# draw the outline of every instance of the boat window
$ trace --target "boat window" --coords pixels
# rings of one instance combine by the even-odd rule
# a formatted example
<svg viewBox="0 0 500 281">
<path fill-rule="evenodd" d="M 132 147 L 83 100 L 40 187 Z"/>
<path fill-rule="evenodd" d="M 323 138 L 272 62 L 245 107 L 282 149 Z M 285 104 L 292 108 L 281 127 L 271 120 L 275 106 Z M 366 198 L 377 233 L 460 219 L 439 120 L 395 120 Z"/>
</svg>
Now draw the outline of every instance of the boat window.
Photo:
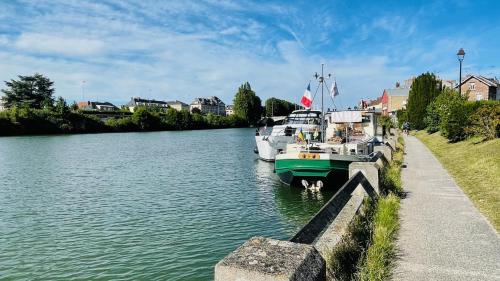
<svg viewBox="0 0 500 281">
<path fill-rule="evenodd" d="M 294 113 L 290 114 L 287 118 L 287 124 L 319 124 L 320 114 L 317 112 L 301 112 L 297 113 Z"/>
</svg>

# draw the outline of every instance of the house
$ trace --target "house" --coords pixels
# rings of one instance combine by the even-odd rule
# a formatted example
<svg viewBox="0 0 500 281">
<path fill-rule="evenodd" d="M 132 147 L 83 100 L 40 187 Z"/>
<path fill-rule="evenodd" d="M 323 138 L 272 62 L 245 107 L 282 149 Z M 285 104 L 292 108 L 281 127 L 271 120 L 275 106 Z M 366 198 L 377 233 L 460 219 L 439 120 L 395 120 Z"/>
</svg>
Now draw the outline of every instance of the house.
<svg viewBox="0 0 500 281">
<path fill-rule="evenodd" d="M 4 100 L 2 99 L 5 97 L 0 97 L 0 111 L 4 111 L 6 109 Z"/>
<path fill-rule="evenodd" d="M 452 89 L 456 87 L 457 83 L 456 80 L 441 80 L 443 88 L 448 88 Z"/>
<path fill-rule="evenodd" d="M 140 106 L 152 108 L 158 108 L 162 110 L 166 110 L 169 107 L 166 101 L 159 101 L 153 100 L 143 99 L 139 97 L 134 97 L 124 106 L 126 107 L 131 111 L 129 112 L 134 112 L 135 108 Z"/>
<path fill-rule="evenodd" d="M 167 101 L 168 106 L 173 108 L 177 110 L 178 111 L 185 110 L 189 110 L 189 105 L 180 101 L 176 100 L 174 101 Z"/>
<path fill-rule="evenodd" d="M 193 109 L 197 108 L 201 111 L 200 112 L 204 114 L 208 113 L 212 113 L 218 115 L 226 115 L 226 107 L 224 103 L 217 97 L 215 96 L 211 96 L 213 97 L 205 98 L 196 98 L 192 103 L 191 102 L 190 109 L 192 113 Z"/>
<path fill-rule="evenodd" d="M 227 116 L 235 114 L 234 113 L 234 106 L 232 105 L 227 105 L 226 108 L 226 114 Z"/>
<path fill-rule="evenodd" d="M 380 97 L 374 100 L 361 100 L 359 107 L 362 109 L 368 109 L 381 110 L 382 108 L 382 97 Z"/>
<path fill-rule="evenodd" d="M 489 78 L 479 75 L 467 75 L 462 81 L 461 86 L 460 84 L 462 95 L 468 95 L 468 101 L 491 100 L 500 100 L 500 81 L 495 78 Z"/>
<path fill-rule="evenodd" d="M 108 102 L 97 102 L 87 101 L 83 101 L 77 103 L 78 108 L 82 110 L 87 110 L 106 111 L 113 111 L 118 110 L 118 107 Z"/>
<path fill-rule="evenodd" d="M 410 88 L 406 87 L 400 87 L 399 83 L 397 83 L 396 88 L 392 89 L 385 89 L 381 98 L 382 110 L 382 115 L 394 115 L 396 111 L 402 109 L 406 107 L 409 94 Z"/>
</svg>

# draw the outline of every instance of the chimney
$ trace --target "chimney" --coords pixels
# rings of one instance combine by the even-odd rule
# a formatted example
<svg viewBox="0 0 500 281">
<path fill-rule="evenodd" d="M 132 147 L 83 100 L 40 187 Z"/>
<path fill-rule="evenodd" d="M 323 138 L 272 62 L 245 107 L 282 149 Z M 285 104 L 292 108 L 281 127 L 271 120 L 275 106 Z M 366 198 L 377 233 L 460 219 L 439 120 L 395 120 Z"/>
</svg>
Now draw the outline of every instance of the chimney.
<svg viewBox="0 0 500 281">
<path fill-rule="evenodd" d="M 400 88 L 400 83 L 398 82 L 396 82 L 396 88 Z"/>
</svg>

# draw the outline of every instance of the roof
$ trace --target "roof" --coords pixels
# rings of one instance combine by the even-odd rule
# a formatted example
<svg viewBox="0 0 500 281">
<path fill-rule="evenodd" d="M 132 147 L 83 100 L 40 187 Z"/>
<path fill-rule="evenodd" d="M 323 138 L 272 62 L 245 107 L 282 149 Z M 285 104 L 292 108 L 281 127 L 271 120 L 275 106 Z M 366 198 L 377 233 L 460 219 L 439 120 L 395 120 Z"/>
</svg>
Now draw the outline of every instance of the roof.
<svg viewBox="0 0 500 281">
<path fill-rule="evenodd" d="M 134 106 L 138 103 L 140 102 L 143 103 L 151 103 L 155 104 L 168 105 L 167 102 L 163 101 L 157 101 L 153 99 L 154 100 L 143 99 L 139 97 L 134 97 L 125 105 L 130 106 Z"/>
<path fill-rule="evenodd" d="M 214 96 L 207 98 L 195 98 L 193 102 L 191 104 L 196 105 L 194 104 L 210 105 L 214 105 L 212 106 L 219 105 L 225 105 L 218 97 Z"/>
<path fill-rule="evenodd" d="M 86 101 L 82 101 L 77 103 L 77 105 L 80 107 L 89 107 L 89 106 L 93 108 L 97 106 L 105 106 L 116 107 L 116 106 L 109 102 L 103 102 Z"/>
<path fill-rule="evenodd" d="M 467 75 L 463 80 L 461 84 L 461 85 L 465 83 L 467 81 L 472 78 L 475 78 L 481 82 L 491 87 L 498 87 L 499 85 L 499 81 L 493 78 L 489 78 L 479 75 Z M 458 87 L 458 86 L 459 85 L 455 86 Z"/>
<path fill-rule="evenodd" d="M 174 101 L 167 101 L 165 102 L 169 105 L 177 104 L 181 104 L 183 106 L 187 106 L 189 105 L 180 101 L 176 100 Z"/>
<path fill-rule="evenodd" d="M 408 96 L 409 94 L 410 88 L 396 88 L 394 89 L 385 89 L 384 91 L 390 96 Z"/>
</svg>

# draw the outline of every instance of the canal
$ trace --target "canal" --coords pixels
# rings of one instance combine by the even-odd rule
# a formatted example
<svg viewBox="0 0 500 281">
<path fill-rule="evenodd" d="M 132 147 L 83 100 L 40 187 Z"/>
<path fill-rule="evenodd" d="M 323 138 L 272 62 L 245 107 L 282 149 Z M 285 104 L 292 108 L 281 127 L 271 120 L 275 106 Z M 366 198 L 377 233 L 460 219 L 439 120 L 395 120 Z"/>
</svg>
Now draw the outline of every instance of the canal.
<svg viewBox="0 0 500 281">
<path fill-rule="evenodd" d="M 273 164 L 259 161 L 253 152 L 254 144 L 254 129 L 225 129 L 196 131 L 13 137 L 0 138 L 0 279 L 23 280 L 73 280 L 80 279 L 119 280 L 209 280 L 213 278 L 213 266 L 222 258 L 250 237 L 258 235 L 286 240 L 306 222 L 333 194 L 327 191 L 317 194 L 281 185 L 272 170 Z"/>
</svg>

